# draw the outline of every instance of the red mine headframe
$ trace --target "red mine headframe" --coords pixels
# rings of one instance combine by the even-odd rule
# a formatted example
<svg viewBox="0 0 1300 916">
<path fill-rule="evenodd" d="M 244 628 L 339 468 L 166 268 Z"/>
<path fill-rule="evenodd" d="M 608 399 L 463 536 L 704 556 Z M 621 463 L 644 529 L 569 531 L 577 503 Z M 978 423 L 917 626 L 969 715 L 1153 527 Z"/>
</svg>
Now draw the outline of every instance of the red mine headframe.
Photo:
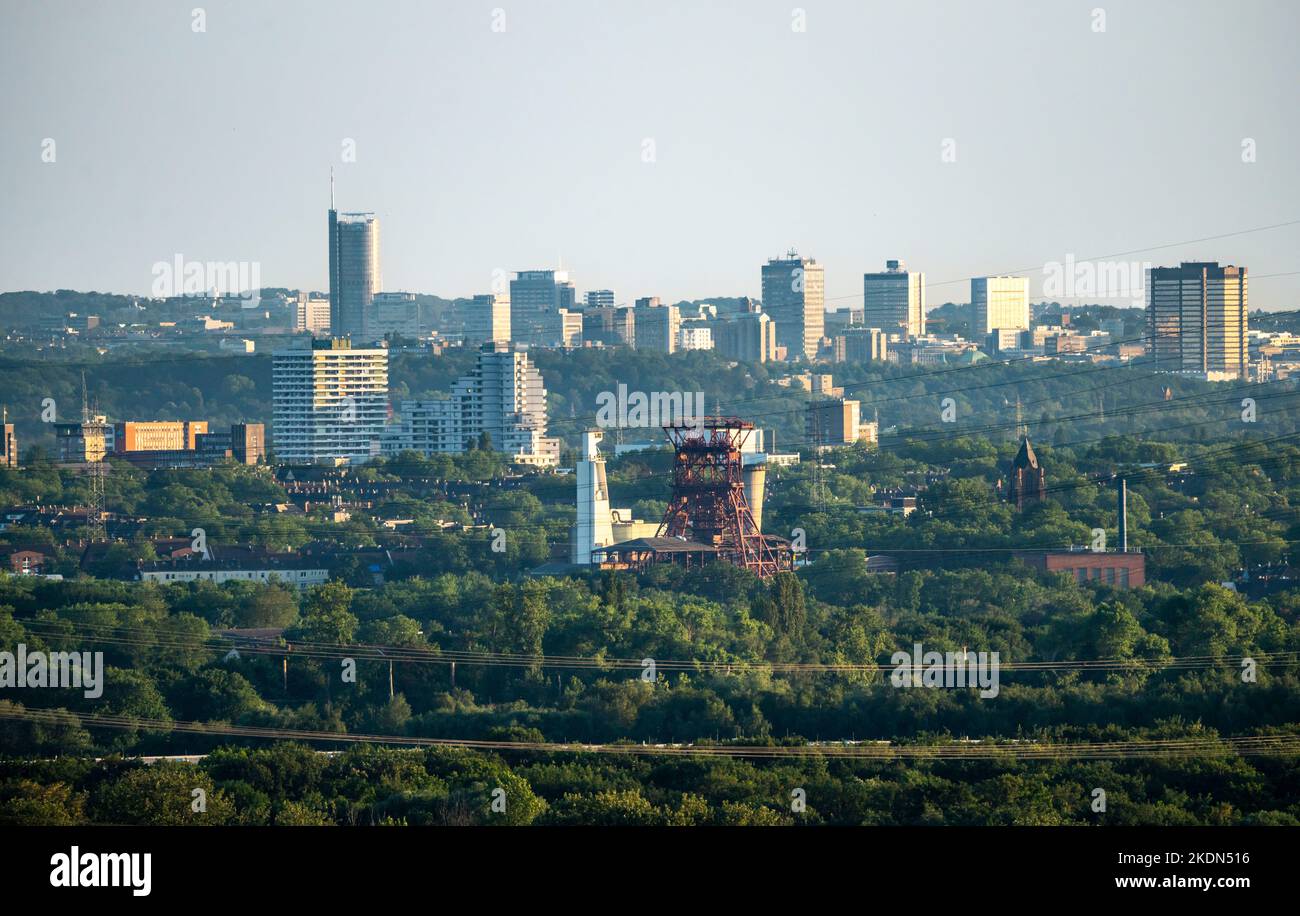
<svg viewBox="0 0 1300 916">
<path fill-rule="evenodd" d="M 746 496 L 742 448 L 755 429 L 753 423 L 731 417 L 702 417 L 681 425 L 664 426 L 664 431 L 676 450 L 671 497 L 659 529 L 659 536 L 679 538 L 717 548 L 719 558 L 750 570 L 762 578 L 793 568 L 793 553 L 785 539 L 762 535 Z"/>
</svg>

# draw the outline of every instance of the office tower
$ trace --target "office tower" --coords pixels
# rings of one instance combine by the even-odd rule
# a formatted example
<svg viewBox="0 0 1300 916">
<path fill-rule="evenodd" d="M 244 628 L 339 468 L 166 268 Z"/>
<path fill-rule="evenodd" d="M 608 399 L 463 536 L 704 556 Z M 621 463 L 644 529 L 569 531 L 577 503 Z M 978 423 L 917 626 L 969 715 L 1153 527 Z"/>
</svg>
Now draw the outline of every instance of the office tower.
<svg viewBox="0 0 1300 916">
<path fill-rule="evenodd" d="M 971 335 L 974 340 L 981 341 L 995 329 L 1028 329 L 1030 325 L 1028 296 L 1029 282 L 1027 277 L 996 276 L 971 279 L 970 288 L 972 311 Z"/>
<path fill-rule="evenodd" d="M 907 337 L 917 337 L 925 335 L 925 314 L 926 298 L 924 273 L 909 272 L 900 260 L 887 260 L 885 272 L 864 273 L 864 294 L 861 325 L 868 328 L 878 328 L 889 334 Z"/>
<path fill-rule="evenodd" d="M 636 349 L 660 352 L 670 354 L 676 352 L 681 324 L 680 314 L 677 306 L 658 305 L 658 297 L 652 297 L 654 304 L 639 305 L 650 300 L 638 300 L 638 305 L 633 311 L 635 326 L 634 336 Z"/>
<path fill-rule="evenodd" d="M 678 336 L 678 349 L 683 351 L 700 350 L 714 350 L 714 344 L 711 327 L 698 319 L 681 325 Z"/>
<path fill-rule="evenodd" d="M 114 453 L 174 450 L 195 450 L 196 435 L 208 432 L 208 421 L 125 421 L 114 424 L 113 447 Z"/>
<path fill-rule="evenodd" d="M 562 309 L 576 311 L 576 290 L 565 270 L 520 270 L 510 284 L 511 334 L 514 342 L 537 346 L 554 346 L 561 343 L 552 337 L 557 327 L 554 318 L 548 322 L 546 317 Z"/>
<path fill-rule="evenodd" d="M 381 340 L 391 335 L 411 339 L 418 339 L 420 335 L 419 308 L 415 294 L 403 292 L 378 292 L 373 296 L 371 312 L 372 316 L 368 332 L 370 339 Z"/>
<path fill-rule="evenodd" d="M 0 443 L 0 467 L 15 468 L 19 466 L 19 455 L 14 424 L 7 422 L 7 406 L 3 411 L 3 422 L 0 422 L 0 431 L 3 437 Z"/>
<path fill-rule="evenodd" d="M 660 297 L 655 296 L 637 298 L 634 303 L 635 308 L 647 308 L 658 307 L 662 305 Z"/>
<path fill-rule="evenodd" d="M 325 335 L 330 333 L 331 301 L 329 297 L 317 298 L 306 292 L 299 292 L 294 307 L 294 331 Z"/>
<path fill-rule="evenodd" d="M 570 348 L 578 347 L 582 345 L 583 317 L 582 313 L 567 308 L 544 314 L 541 325 L 543 345 L 551 347 Z"/>
<path fill-rule="evenodd" d="M 367 343 L 377 339 L 370 326 L 373 296 L 382 289 L 379 246 L 379 221 L 373 213 L 339 213 L 331 207 L 329 214 L 330 332 L 334 337 L 356 337 L 359 342 Z"/>
<path fill-rule="evenodd" d="M 1217 262 L 1183 262 L 1178 268 L 1151 268 L 1147 294 L 1147 315 L 1150 351 L 1157 369 L 1162 371 L 1194 373 L 1211 380 L 1245 377 L 1248 365 L 1247 267 L 1220 266 Z"/>
<path fill-rule="evenodd" d="M 855 444 L 861 436 L 860 401 L 840 398 L 831 398 L 809 401 L 805 417 L 805 436 L 810 446 L 816 448 L 835 447 Z"/>
<path fill-rule="evenodd" d="M 593 290 L 587 292 L 585 298 L 585 305 L 587 309 L 598 308 L 613 308 L 615 305 L 615 294 L 613 290 Z"/>
<path fill-rule="evenodd" d="M 887 333 L 878 327 L 847 327 L 839 340 L 843 340 L 843 361 L 852 362 L 867 362 L 872 361 L 883 362 L 888 359 L 888 344 Z"/>
<path fill-rule="evenodd" d="M 613 543 L 612 517 L 604 457 L 599 454 L 599 444 L 604 434 L 598 430 L 589 430 L 584 433 L 581 459 L 575 467 L 577 515 L 571 562 L 581 565 L 589 565 L 599 560 L 602 555 L 597 549 Z"/>
<path fill-rule="evenodd" d="M 724 357 L 747 362 L 768 362 L 776 359 L 776 330 L 774 321 L 766 314 L 758 310 L 743 312 L 714 325 L 715 350 Z"/>
<path fill-rule="evenodd" d="M 606 346 L 615 346 L 619 345 L 632 346 L 635 338 L 634 309 L 630 307 L 587 308 L 582 315 L 582 338 L 584 342 L 598 342 Z"/>
<path fill-rule="evenodd" d="M 511 300 L 507 294 L 479 294 L 472 298 L 467 309 L 464 334 L 464 343 L 468 346 L 477 346 L 484 343 L 499 342 L 509 342 L 511 338 Z"/>
<path fill-rule="evenodd" d="M 549 467 L 559 463 L 559 439 L 547 438 L 546 392 L 541 375 L 525 353 L 504 342 L 483 344 L 478 353 L 476 366 L 472 373 L 457 380 L 447 399 L 401 402 L 402 420 L 386 433 L 383 448 L 388 455 L 411 449 L 426 455 L 446 453 L 458 454 L 483 445 L 512 456 L 516 462 Z"/>
<path fill-rule="evenodd" d="M 772 258 L 761 269 L 763 309 L 776 324 L 777 345 L 786 347 L 788 360 L 796 360 L 801 356 L 810 361 L 815 360 L 824 330 L 824 268 L 813 259 L 801 258 L 792 250 L 785 259 Z"/>
<path fill-rule="evenodd" d="M 377 450 L 384 430 L 388 404 L 388 350 L 381 348 L 353 348 L 347 338 L 311 339 L 310 346 L 279 350 L 273 352 L 273 436 L 277 460 L 286 463 L 351 463 L 368 461 Z"/>
<path fill-rule="evenodd" d="M 240 423 L 231 425 L 231 444 L 232 456 L 239 464 L 256 465 L 266 462 L 266 444 L 264 423 Z"/>
</svg>

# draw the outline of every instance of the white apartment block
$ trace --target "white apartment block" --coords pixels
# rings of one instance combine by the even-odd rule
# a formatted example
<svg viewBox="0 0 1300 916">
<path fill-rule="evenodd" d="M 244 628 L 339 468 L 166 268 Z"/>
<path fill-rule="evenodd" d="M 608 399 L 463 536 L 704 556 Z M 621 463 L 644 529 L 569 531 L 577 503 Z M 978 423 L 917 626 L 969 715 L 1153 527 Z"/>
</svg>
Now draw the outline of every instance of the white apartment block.
<svg viewBox="0 0 1300 916">
<path fill-rule="evenodd" d="M 475 447 L 486 432 L 492 449 L 510 455 L 516 462 L 541 466 L 554 466 L 559 461 L 559 440 L 547 437 L 546 393 L 541 375 L 526 354 L 505 343 L 484 344 L 473 373 L 456 381 L 448 399 L 401 402 L 402 419 L 384 434 L 383 453 L 390 455 L 409 450 L 425 454 L 461 454 Z"/>
<path fill-rule="evenodd" d="M 281 463 L 328 464 L 365 462 L 377 453 L 386 422 L 388 405 L 388 351 L 382 348 L 353 349 L 347 339 L 315 339 L 306 347 L 278 350 L 273 353 L 273 439 L 276 459 Z"/>
</svg>

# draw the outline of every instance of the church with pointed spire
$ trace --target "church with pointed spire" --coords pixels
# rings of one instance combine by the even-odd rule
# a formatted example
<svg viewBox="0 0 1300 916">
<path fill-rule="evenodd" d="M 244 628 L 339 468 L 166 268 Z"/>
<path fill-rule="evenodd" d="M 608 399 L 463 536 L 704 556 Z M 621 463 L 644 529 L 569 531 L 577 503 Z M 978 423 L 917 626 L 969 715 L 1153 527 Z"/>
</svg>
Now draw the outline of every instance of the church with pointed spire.
<svg viewBox="0 0 1300 916">
<path fill-rule="evenodd" d="M 1007 490 L 1007 498 L 1018 510 L 1023 509 L 1028 501 L 1045 499 L 1045 475 L 1027 435 L 1021 437 L 1020 449 L 1012 461 Z"/>
</svg>

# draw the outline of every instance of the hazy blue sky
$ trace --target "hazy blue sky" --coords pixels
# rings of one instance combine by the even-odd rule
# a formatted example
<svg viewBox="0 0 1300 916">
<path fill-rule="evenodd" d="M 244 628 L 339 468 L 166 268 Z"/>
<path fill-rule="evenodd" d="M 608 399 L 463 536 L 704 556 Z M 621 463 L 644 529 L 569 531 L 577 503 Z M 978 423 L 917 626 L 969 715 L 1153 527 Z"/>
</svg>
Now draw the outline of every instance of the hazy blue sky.
<svg viewBox="0 0 1300 916">
<path fill-rule="evenodd" d="M 565 264 L 582 291 L 613 286 L 620 300 L 758 294 L 760 263 L 792 246 L 826 265 L 827 295 L 840 307 L 860 299 L 862 272 L 897 256 L 928 275 L 930 304 L 967 299 L 970 274 L 1029 272 L 1037 294 L 1045 262 L 1099 256 L 1300 219 L 1299 3 L 1288 0 L 1106 2 L 827 2 L 823 0 L 527 2 L 286 2 L 282 0 L 151 2 L 0 2 L 0 230 L 0 290 L 69 288 L 146 294 L 155 261 L 258 260 L 264 285 L 324 289 L 329 168 L 335 166 L 339 209 L 376 211 L 381 217 L 384 287 L 453 296 L 488 291 L 493 272 Z M 1300 224 L 1132 256 L 1133 260 L 1215 259 L 1251 268 L 1251 307 L 1300 307 L 1300 275 L 1265 277 L 1300 270 Z M 1242 138 L 1254 138 L 1258 161 L 1242 163 Z M 193 32 L 191 10 L 202 4 L 207 32 Z M 356 163 L 341 162 L 344 138 L 356 140 Z M 945 138 L 956 140 L 956 162 L 940 161 Z M 792 29 L 795 4 L 806 10 L 806 32 Z M 42 162 L 43 139 L 55 139 L 56 162 Z M 1105 32 L 1092 30 L 1096 7 L 1106 10 Z M 492 31 L 496 7 L 505 12 L 505 32 Z M 654 139 L 655 162 L 642 161 L 645 139 Z"/>
</svg>

